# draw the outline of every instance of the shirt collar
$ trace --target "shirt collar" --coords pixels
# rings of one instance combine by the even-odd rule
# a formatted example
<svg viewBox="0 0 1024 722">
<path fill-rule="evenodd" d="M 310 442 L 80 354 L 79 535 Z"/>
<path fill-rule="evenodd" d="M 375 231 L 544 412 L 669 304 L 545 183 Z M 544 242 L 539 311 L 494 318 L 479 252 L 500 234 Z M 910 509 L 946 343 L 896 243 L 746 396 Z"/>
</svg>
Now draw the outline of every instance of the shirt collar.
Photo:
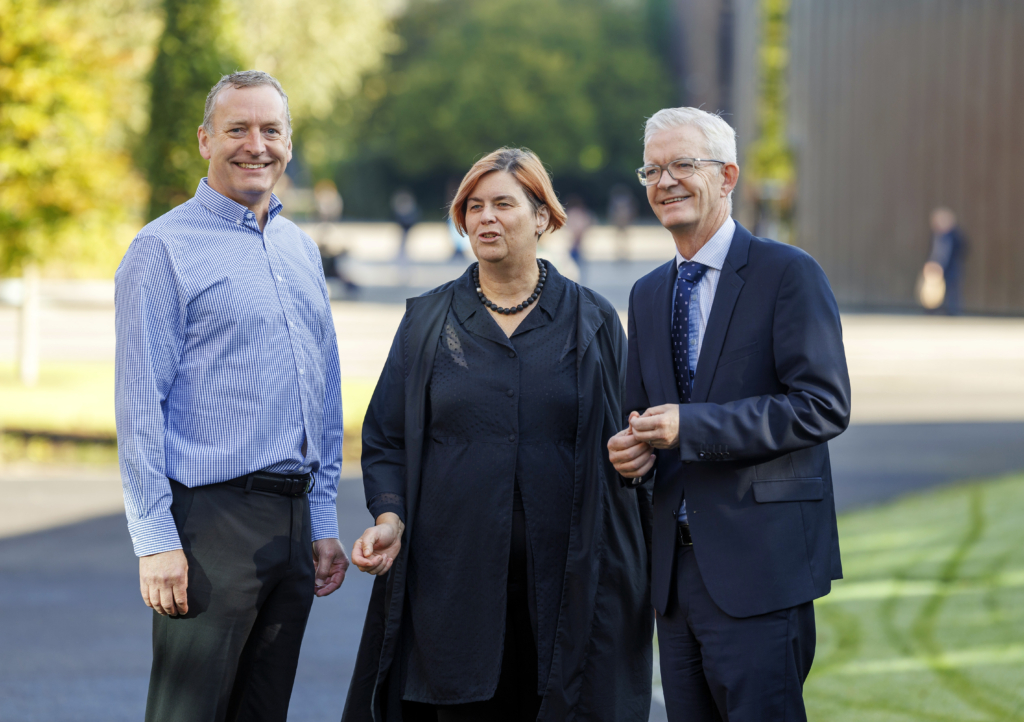
<svg viewBox="0 0 1024 722">
<path fill-rule="evenodd" d="M 702 264 L 710 268 L 721 271 L 729 251 L 736 227 L 735 221 L 729 216 L 706 244 L 697 251 L 693 258 L 688 260 Z M 676 250 L 676 261 L 677 267 L 687 260 Z"/>
<path fill-rule="evenodd" d="M 240 224 L 253 214 L 244 206 L 214 190 L 209 186 L 207 178 L 202 178 L 199 183 L 194 197 L 210 211 L 236 224 Z M 272 193 L 270 201 L 267 224 L 274 220 L 284 206 L 276 196 Z"/>
</svg>

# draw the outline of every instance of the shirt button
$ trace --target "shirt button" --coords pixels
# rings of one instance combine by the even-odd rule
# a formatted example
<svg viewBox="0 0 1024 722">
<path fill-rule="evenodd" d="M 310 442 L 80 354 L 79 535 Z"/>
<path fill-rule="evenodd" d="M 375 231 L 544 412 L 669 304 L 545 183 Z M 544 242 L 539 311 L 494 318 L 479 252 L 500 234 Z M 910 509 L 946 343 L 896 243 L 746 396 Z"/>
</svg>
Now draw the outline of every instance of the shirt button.
<svg viewBox="0 0 1024 722">
<path fill-rule="evenodd" d="M 300 375 L 304 374 L 304 370 L 303 369 L 299 369 L 299 371 Z"/>
<path fill-rule="evenodd" d="M 513 389 L 509 389 L 507 392 L 507 396 L 509 397 L 513 397 L 514 395 L 514 391 Z"/>
<path fill-rule="evenodd" d="M 511 358 L 515 358 L 516 356 L 516 355 L 515 351 L 509 351 L 508 353 L 508 357 Z"/>
<path fill-rule="evenodd" d="M 282 281 L 282 277 L 279 275 L 276 276 L 278 282 L 280 282 Z"/>
<path fill-rule="evenodd" d="M 510 434 L 508 438 L 509 442 L 514 442 L 516 438 L 515 434 Z"/>
</svg>

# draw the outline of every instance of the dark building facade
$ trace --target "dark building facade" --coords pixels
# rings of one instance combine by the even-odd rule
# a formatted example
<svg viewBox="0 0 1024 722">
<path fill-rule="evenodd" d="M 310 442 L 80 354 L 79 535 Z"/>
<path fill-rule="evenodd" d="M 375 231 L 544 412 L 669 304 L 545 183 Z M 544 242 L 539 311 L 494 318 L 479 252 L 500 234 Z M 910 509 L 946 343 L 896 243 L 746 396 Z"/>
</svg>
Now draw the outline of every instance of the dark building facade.
<svg viewBox="0 0 1024 722">
<path fill-rule="evenodd" d="M 791 0 L 789 22 L 789 69 L 788 134 L 797 172 L 793 242 L 811 252 L 825 268 L 840 302 L 848 309 L 915 309 L 915 284 L 930 248 L 929 213 L 936 206 L 947 206 L 957 214 L 970 243 L 965 263 L 964 306 L 969 313 L 1024 314 L 1024 242 L 1020 241 L 1024 187 L 1024 21 L 1024 0 Z M 757 133 L 758 57 L 761 0 L 666 0 L 670 14 L 669 53 L 681 103 L 721 112 L 738 131 L 741 167 Z M 736 197 L 736 217 L 753 229 L 758 220 L 742 178 Z"/>
<path fill-rule="evenodd" d="M 795 242 L 816 257 L 827 272 L 840 303 L 849 308 L 914 308 L 914 284 L 930 248 L 929 213 L 936 205 L 952 208 L 969 240 L 963 300 L 968 313 L 1024 314 L 1024 244 L 1021 240 L 1024 202 L 1024 3 L 1019 0 L 792 0 L 790 22 L 790 135 L 798 173 Z"/>
</svg>

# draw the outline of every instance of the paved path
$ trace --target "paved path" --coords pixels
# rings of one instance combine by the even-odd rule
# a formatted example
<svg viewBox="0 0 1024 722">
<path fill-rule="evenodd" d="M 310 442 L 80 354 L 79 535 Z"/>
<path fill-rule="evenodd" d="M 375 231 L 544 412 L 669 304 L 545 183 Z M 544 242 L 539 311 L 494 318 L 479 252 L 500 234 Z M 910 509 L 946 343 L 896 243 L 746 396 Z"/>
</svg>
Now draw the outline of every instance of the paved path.
<svg viewBox="0 0 1024 722">
<path fill-rule="evenodd" d="M 140 719 L 144 708 L 150 658 L 150 614 L 139 598 L 136 560 L 131 551 L 123 515 L 119 513 L 35 533 L 0 540 L 0 722 L 65 721 L 114 722 Z M 837 502 L 842 511 L 879 502 L 907 492 L 960 479 L 1024 469 L 1024 423 L 875 425 L 854 426 L 832 444 Z M 338 719 L 351 673 L 371 581 L 368 576 L 353 571 L 339 593 L 315 602 L 305 638 L 290 719 L 299 722 Z M 359 478 L 348 478 L 339 485 L 339 525 L 347 547 L 368 524 Z M 7 484 L 71 483 L 69 479 L 39 482 L 24 478 Z M 4 499 L 9 507 L 28 502 L 12 492 Z M 109 478 L 104 494 L 116 493 L 117 478 Z M 663 711 L 656 706 L 651 720 L 663 719 Z"/>
</svg>

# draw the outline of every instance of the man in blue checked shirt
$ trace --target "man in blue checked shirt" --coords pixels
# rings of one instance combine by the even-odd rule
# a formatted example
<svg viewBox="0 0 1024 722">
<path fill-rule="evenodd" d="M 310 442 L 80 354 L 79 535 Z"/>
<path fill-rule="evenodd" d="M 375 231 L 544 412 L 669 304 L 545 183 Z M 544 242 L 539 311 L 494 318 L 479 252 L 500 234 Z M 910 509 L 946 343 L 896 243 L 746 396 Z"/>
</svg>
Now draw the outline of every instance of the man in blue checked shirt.
<svg viewBox="0 0 1024 722">
<path fill-rule="evenodd" d="M 342 421 L 337 343 L 318 249 L 311 239 L 280 215 L 283 206 L 271 192 L 291 158 L 290 121 L 286 96 L 277 80 L 263 72 L 247 71 L 224 77 L 210 92 L 198 136 L 200 154 L 209 161 L 209 173 L 190 200 L 147 225 L 134 240 L 116 274 L 116 407 L 120 462 L 129 529 L 139 561 L 142 600 L 154 610 L 153 657 L 146 720 L 285 720 L 302 638 L 314 596 L 326 596 L 341 586 L 349 561 L 337 537 L 336 494 L 342 451 Z"/>
</svg>

